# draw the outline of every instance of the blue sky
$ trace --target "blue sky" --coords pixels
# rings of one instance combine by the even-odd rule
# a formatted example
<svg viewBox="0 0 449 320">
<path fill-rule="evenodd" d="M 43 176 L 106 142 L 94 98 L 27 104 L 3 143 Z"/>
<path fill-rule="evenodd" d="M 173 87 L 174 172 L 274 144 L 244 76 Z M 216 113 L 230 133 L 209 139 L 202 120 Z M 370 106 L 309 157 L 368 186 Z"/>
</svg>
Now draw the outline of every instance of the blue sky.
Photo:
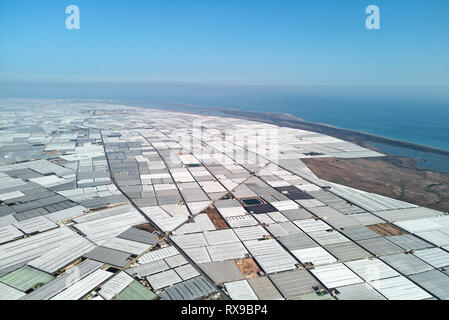
<svg viewBox="0 0 449 320">
<path fill-rule="evenodd" d="M 0 80 L 8 81 L 168 81 L 249 84 L 363 85 L 372 86 L 449 86 L 449 0 L 368 1 L 352 0 L 311 1 L 225 0 L 127 0 L 0 0 Z M 365 25 L 365 7 L 371 4 L 378 5 L 381 11 L 381 30 L 366 30 Z M 81 12 L 81 29 L 69 31 L 65 27 L 65 7 L 72 4 L 78 5 Z"/>
</svg>

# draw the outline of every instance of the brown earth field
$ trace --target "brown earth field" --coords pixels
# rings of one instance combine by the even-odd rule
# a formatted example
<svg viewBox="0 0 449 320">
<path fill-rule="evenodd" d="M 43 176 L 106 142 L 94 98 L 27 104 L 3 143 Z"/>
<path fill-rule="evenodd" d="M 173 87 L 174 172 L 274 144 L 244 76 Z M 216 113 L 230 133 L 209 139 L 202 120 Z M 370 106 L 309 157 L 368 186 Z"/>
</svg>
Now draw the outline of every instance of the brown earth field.
<svg viewBox="0 0 449 320">
<path fill-rule="evenodd" d="M 229 227 L 226 221 L 217 210 L 214 206 L 210 206 L 212 207 L 207 208 L 205 212 L 208 216 L 214 225 L 217 230 L 220 230 L 229 229 Z"/>
<path fill-rule="evenodd" d="M 243 275 L 246 279 L 256 278 L 260 275 L 257 273 L 261 271 L 255 261 L 251 258 L 245 258 L 243 259 L 236 259 L 235 261 L 238 267 Z"/>
<path fill-rule="evenodd" d="M 390 236 L 400 235 L 404 234 L 402 231 L 390 224 L 386 223 L 381 223 L 379 224 L 370 225 L 366 226 L 366 227 L 383 237 Z"/>
<path fill-rule="evenodd" d="M 321 179 L 370 192 L 375 193 L 422 206 L 446 212 L 449 212 L 449 174 L 420 169 L 416 167 L 415 160 L 406 158 L 391 156 L 384 157 L 351 159 L 321 158 L 314 158 L 302 160 Z"/>
</svg>

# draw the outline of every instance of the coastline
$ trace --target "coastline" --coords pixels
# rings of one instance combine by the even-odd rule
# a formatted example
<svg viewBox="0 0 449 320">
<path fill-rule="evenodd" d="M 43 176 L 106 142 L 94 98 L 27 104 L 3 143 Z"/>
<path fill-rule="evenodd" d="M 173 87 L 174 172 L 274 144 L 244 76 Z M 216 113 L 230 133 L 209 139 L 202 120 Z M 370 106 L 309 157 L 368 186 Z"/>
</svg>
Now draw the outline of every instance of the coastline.
<svg viewBox="0 0 449 320">
<path fill-rule="evenodd" d="M 277 125 L 302 129 L 326 134 L 334 137 L 343 139 L 360 144 L 366 144 L 367 141 L 381 143 L 393 146 L 405 148 L 423 152 L 449 156 L 449 150 L 442 149 L 394 139 L 356 130 L 337 127 L 324 123 L 307 121 L 289 114 L 283 114 L 267 112 L 262 112 L 244 111 L 236 109 L 217 108 L 220 112 L 233 115 L 234 117 L 243 118 L 249 120 L 256 120 Z M 365 139 L 362 141 L 359 139 Z"/>
<path fill-rule="evenodd" d="M 357 130 L 339 127 L 324 123 L 319 122 L 307 121 L 301 118 L 288 113 L 282 113 L 259 111 L 247 111 L 236 108 L 208 107 L 185 103 L 161 103 L 128 101 L 124 100 L 119 102 L 121 103 L 146 108 L 164 109 L 164 107 L 170 108 L 170 111 L 177 112 L 185 112 L 195 114 L 209 114 L 225 117 L 227 116 L 237 118 L 262 122 L 282 126 L 307 130 L 325 134 L 331 136 L 359 144 L 372 150 L 379 151 L 379 149 L 369 144 L 368 142 L 380 143 L 396 147 L 404 148 L 417 151 L 445 156 L 449 156 L 449 150 L 429 146 L 391 138 Z"/>
</svg>

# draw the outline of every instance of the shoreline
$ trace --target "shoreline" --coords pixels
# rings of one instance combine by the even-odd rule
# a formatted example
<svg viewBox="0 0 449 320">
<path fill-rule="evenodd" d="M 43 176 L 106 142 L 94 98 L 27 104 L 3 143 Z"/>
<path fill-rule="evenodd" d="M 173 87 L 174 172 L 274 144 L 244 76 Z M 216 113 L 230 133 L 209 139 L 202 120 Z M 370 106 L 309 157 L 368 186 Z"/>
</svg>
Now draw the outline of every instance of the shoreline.
<svg viewBox="0 0 449 320">
<path fill-rule="evenodd" d="M 203 114 L 203 110 L 209 114 L 213 111 L 222 113 L 216 116 L 226 117 L 227 114 L 230 117 L 262 122 L 276 125 L 307 130 L 325 134 L 331 136 L 359 144 L 374 151 L 374 147 L 366 143 L 371 142 L 381 143 L 392 146 L 438 155 L 449 156 L 449 150 L 386 137 L 362 131 L 338 127 L 328 124 L 319 122 L 307 121 L 301 118 L 288 113 L 281 113 L 261 111 L 247 111 L 236 108 L 208 107 L 185 103 L 164 103 L 121 101 L 110 102 L 107 103 L 113 103 L 128 104 L 143 108 L 165 109 L 163 107 L 186 109 L 186 111 L 168 109 L 174 112 L 185 112 L 199 115 Z M 196 108 L 199 111 L 191 111 Z"/>
<path fill-rule="evenodd" d="M 338 138 L 356 140 L 357 143 L 366 143 L 367 141 L 381 143 L 389 145 L 423 152 L 449 156 L 449 150 L 442 149 L 433 147 L 400 140 L 398 140 L 361 131 L 337 127 L 324 123 L 307 121 L 289 114 L 284 114 L 268 112 L 264 112 L 244 111 L 237 109 L 218 108 L 219 111 L 240 118 L 251 120 L 256 120 L 277 125 L 303 129 L 321 133 L 336 137 Z M 358 141 L 358 139 L 362 139 L 366 139 L 363 141 Z"/>
</svg>

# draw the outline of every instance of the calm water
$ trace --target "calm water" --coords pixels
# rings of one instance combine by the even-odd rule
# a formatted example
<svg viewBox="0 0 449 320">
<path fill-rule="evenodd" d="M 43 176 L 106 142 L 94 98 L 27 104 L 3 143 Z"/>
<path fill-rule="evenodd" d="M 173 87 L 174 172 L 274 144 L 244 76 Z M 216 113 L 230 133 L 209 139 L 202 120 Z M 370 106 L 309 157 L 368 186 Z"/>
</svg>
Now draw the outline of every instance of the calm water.
<svg viewBox="0 0 449 320">
<path fill-rule="evenodd" d="M 449 173 L 449 157 L 447 156 L 429 153 L 414 150 L 400 147 L 392 146 L 380 143 L 369 143 L 379 148 L 383 152 L 388 154 L 393 155 L 411 158 L 419 160 L 417 164 L 419 168 L 424 169 Z"/>
</svg>

